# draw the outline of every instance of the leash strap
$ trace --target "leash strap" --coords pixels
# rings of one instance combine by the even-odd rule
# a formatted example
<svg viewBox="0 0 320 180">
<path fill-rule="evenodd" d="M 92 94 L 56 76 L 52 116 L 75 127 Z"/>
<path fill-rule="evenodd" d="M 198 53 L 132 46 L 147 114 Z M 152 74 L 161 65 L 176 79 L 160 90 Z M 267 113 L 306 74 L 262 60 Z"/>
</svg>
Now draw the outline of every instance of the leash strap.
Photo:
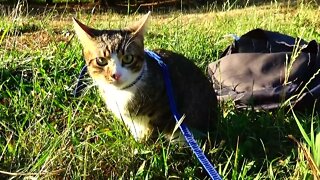
<svg viewBox="0 0 320 180">
<path fill-rule="evenodd" d="M 196 156 L 211 178 L 211 179 L 216 180 L 221 180 L 221 178 L 213 166 L 210 162 L 206 157 L 196 142 L 193 136 L 189 130 L 184 124 L 183 122 L 179 127 L 186 140 L 193 152 Z M 144 51 L 151 57 L 156 60 L 159 65 L 161 68 L 163 75 L 165 83 L 167 94 L 167 95 L 169 99 L 170 108 L 177 123 L 179 121 L 182 116 L 178 113 L 174 99 L 173 92 L 169 75 L 168 68 L 165 63 L 161 60 L 161 57 L 152 51 L 146 50 Z"/>
<path fill-rule="evenodd" d="M 85 74 L 86 74 L 87 70 L 87 66 L 85 65 L 82 69 L 79 76 L 77 80 L 77 84 L 75 90 L 73 92 L 74 97 L 78 97 L 81 93 L 81 92 L 86 86 L 87 85 L 83 83 L 83 79 Z"/>
</svg>

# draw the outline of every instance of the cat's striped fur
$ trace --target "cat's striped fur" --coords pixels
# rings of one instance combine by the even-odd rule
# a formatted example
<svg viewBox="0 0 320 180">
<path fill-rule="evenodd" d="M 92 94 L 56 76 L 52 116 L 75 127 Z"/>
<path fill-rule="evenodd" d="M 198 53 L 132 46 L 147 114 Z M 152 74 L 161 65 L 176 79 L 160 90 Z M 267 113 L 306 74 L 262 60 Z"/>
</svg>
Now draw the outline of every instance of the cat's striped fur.
<svg viewBox="0 0 320 180">
<path fill-rule="evenodd" d="M 119 119 L 123 120 L 136 140 L 143 140 L 156 132 L 163 132 L 169 138 L 175 125 L 175 122 L 170 111 L 161 70 L 156 61 L 147 56 L 144 52 L 144 36 L 149 15 L 148 12 L 141 20 L 122 30 L 98 30 L 90 28 L 74 19 L 75 30 L 83 46 L 83 50 L 89 74 L 98 85 L 102 96 L 108 107 Z M 168 65 L 177 105 L 180 113 L 186 115 L 184 122 L 191 128 L 205 133 L 212 129 L 215 122 L 216 116 L 217 102 L 215 94 L 210 83 L 200 70 L 190 61 L 183 56 L 179 54 L 164 50 L 158 50 L 157 53 L 162 57 L 164 62 Z"/>
</svg>

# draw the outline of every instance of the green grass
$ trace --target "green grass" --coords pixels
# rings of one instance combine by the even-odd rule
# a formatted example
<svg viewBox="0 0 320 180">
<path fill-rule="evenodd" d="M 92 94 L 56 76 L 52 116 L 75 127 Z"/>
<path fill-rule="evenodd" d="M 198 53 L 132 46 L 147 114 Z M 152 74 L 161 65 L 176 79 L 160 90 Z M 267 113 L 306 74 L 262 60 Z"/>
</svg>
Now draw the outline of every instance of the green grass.
<svg viewBox="0 0 320 180">
<path fill-rule="evenodd" d="M 81 54 L 81 48 L 78 41 L 69 34 L 73 34 L 71 17 L 76 16 L 82 21 L 98 28 L 119 28 L 138 18 L 133 15 L 129 16 L 110 13 L 104 14 L 87 14 L 80 12 L 76 15 L 67 13 L 59 14 L 54 11 L 49 11 L 34 17 L 23 14 L 2 16 L 0 20 L 0 142 L 0 171 L 0 178 L 11 178 L 33 177 L 49 179 L 67 178 L 76 179 L 103 179 L 107 178 L 158 179 L 176 178 L 193 179 L 209 179 L 189 149 L 168 144 L 160 139 L 156 142 L 139 143 L 135 142 L 123 125 L 108 112 L 93 86 L 82 97 L 74 98 L 72 94 L 77 77 L 84 63 Z M 305 155 L 287 135 L 292 135 L 309 149 L 311 154 L 318 154 L 315 160 L 319 168 L 319 137 L 315 135 L 320 132 L 319 116 L 305 113 L 294 116 L 288 111 L 264 112 L 239 111 L 230 106 L 225 106 L 221 110 L 218 126 L 209 143 L 203 145 L 209 158 L 216 166 L 218 171 L 224 179 L 311 179 L 313 175 Z M 264 6 L 255 6 L 238 9 L 229 8 L 219 11 L 214 7 L 208 6 L 195 12 L 174 12 L 166 14 L 154 11 L 145 41 L 147 49 L 162 48 L 177 51 L 192 59 L 204 72 L 208 63 L 216 60 L 220 54 L 232 40 L 222 37 L 227 34 L 234 33 L 240 35 L 254 28 L 260 28 L 276 31 L 310 40 L 314 39 L 320 42 L 320 14 L 317 7 L 307 3 L 290 6 L 272 3 Z"/>
</svg>

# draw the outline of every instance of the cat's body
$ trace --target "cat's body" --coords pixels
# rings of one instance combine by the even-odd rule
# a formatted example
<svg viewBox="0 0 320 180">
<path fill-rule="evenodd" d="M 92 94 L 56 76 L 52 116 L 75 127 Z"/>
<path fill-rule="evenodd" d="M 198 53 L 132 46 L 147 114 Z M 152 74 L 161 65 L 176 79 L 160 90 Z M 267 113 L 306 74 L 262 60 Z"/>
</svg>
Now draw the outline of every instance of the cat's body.
<svg viewBox="0 0 320 180">
<path fill-rule="evenodd" d="M 105 88 L 99 88 L 110 110 L 115 113 L 118 118 L 123 120 L 130 129 L 133 135 L 137 139 L 141 139 L 148 135 L 155 127 L 161 132 L 167 134 L 171 133 L 175 125 L 175 121 L 170 109 L 163 77 L 160 67 L 155 60 L 145 55 L 146 62 L 144 71 L 141 80 L 136 83 L 136 85 L 124 90 L 112 90 Z M 180 55 L 169 51 L 159 50 L 158 53 L 169 68 L 170 76 L 172 83 L 176 103 L 179 112 L 186 115 L 184 122 L 190 127 L 205 132 L 212 129 L 215 118 L 215 110 L 216 102 L 215 95 L 212 90 L 210 85 L 206 78 L 198 68 L 191 62 Z"/>
<path fill-rule="evenodd" d="M 162 132 L 169 138 L 175 125 L 175 121 L 171 112 L 161 69 L 157 62 L 146 54 L 143 50 L 143 41 L 144 25 L 147 21 L 148 15 L 136 25 L 126 30 L 112 31 L 97 31 L 80 24 L 80 26 L 88 34 L 92 33 L 97 38 L 82 42 L 89 73 L 98 85 L 100 92 L 108 107 L 117 117 L 125 123 L 136 140 L 143 140 L 148 137 L 154 132 Z M 192 62 L 181 55 L 165 50 L 158 50 L 157 52 L 168 67 L 177 108 L 180 114 L 184 114 L 185 118 L 183 122 L 190 128 L 205 133 L 213 128 L 216 118 L 217 102 L 215 94 L 210 83 L 203 73 Z M 108 60 L 97 59 L 97 57 L 107 57 Z M 81 30 L 77 32 L 81 41 Z M 92 40 L 96 42 L 86 47 Z"/>
</svg>

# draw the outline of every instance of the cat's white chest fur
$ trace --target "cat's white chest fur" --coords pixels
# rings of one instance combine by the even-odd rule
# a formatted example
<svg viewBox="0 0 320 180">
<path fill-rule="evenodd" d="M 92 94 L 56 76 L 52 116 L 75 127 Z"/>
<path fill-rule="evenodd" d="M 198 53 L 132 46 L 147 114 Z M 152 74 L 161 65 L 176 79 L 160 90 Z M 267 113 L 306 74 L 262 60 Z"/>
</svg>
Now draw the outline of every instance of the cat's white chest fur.
<svg viewBox="0 0 320 180">
<path fill-rule="evenodd" d="M 106 85 L 102 87 L 100 85 L 100 89 L 102 96 L 106 103 L 108 109 L 112 111 L 120 121 L 121 119 L 129 129 L 134 138 L 139 141 L 144 139 L 145 138 L 150 134 L 152 129 L 150 129 L 149 123 L 150 119 L 148 117 L 144 116 L 138 116 L 132 115 L 127 111 L 126 107 L 128 102 L 133 98 L 134 94 L 137 90 L 137 87 L 132 87 L 126 90 L 121 90 L 116 88 L 112 85 Z"/>
</svg>

